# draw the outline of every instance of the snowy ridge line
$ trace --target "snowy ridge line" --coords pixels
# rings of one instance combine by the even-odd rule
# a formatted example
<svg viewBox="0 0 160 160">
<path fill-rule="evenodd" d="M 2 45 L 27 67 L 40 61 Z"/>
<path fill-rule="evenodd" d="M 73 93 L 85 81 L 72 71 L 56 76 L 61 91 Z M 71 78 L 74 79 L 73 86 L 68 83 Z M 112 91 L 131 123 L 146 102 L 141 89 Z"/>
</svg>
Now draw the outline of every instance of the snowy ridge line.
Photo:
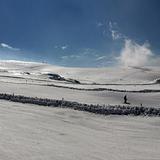
<svg viewBox="0 0 160 160">
<path fill-rule="evenodd" d="M 63 100 L 47 99 L 46 97 L 46 99 L 34 97 L 28 97 L 20 95 L 8 94 L 0 93 L 0 99 L 16 102 L 32 104 L 44 106 L 53 107 L 68 108 L 76 110 L 89 112 L 97 114 L 106 115 L 129 115 L 140 116 L 138 115 L 145 116 L 160 116 L 160 108 L 148 107 L 129 106 L 125 106 L 115 105 L 116 106 L 108 105 L 102 105 L 84 104 L 76 102 L 68 101 L 61 99 Z"/>
<path fill-rule="evenodd" d="M 40 81 L 49 82 L 53 82 L 50 80 L 41 79 L 31 78 L 24 77 L 16 76 L 10 76 L 4 75 L 0 75 L 0 77 L 8 78 L 13 79 L 17 79 L 30 80 Z"/>
<path fill-rule="evenodd" d="M 86 85 L 95 85 L 99 86 L 100 85 L 118 85 L 116 86 L 123 85 L 121 86 L 125 85 L 123 86 L 130 85 L 145 85 L 143 86 L 148 85 L 152 85 L 159 84 L 160 83 L 159 81 L 158 83 L 159 79 L 157 80 L 156 78 L 156 80 L 151 82 L 145 83 L 98 83 L 94 82 L 90 83 L 81 83 L 79 84 Z"/>
<path fill-rule="evenodd" d="M 94 83 L 96 82 L 88 83 L 80 83 L 82 82 L 78 83 L 83 86 L 84 85 L 92 85 L 90 86 L 94 85 L 96 86 L 107 85 L 105 86 L 112 85 L 121 86 L 132 85 L 130 86 L 134 85 L 138 85 L 136 86 L 142 85 L 146 86 L 147 85 L 155 85 L 160 83 L 159 81 L 160 81 L 159 79 L 154 80 L 156 81 L 145 83 Z M 24 77 L 16 76 L 2 75 L 0 75 L 0 77 L 10 78 L 17 79 L 32 80 L 46 82 L 54 82 L 51 80 L 42 79 L 32 78 Z M 70 82 L 70 81 L 66 79 L 62 81 Z"/>
<path fill-rule="evenodd" d="M 87 91 L 103 91 L 118 92 L 122 92 L 137 93 L 156 93 L 160 92 L 160 89 L 151 89 L 135 90 L 131 90 L 119 89 L 103 88 L 87 88 L 89 89 L 85 88 L 79 88 L 67 86 L 62 85 L 50 84 L 45 84 L 31 83 L 27 83 L 28 86 L 29 85 L 46 86 L 51 87 L 61 88 L 68 89 L 76 90 Z M 27 84 L 26 83 L 12 82 L 1 81 L 0 79 L 0 82 L 7 83 L 18 84 Z"/>
<path fill-rule="evenodd" d="M 105 91 L 120 92 L 126 92 L 141 93 L 155 93 L 160 92 L 159 88 L 158 90 L 151 89 L 137 90 L 122 90 L 118 89 L 104 88 L 93 88 L 89 89 L 85 88 L 78 88 L 66 86 L 55 85 L 53 84 L 42 85 L 40 84 L 42 86 L 47 86 L 54 87 L 63 88 L 76 90 L 91 91 Z"/>
</svg>

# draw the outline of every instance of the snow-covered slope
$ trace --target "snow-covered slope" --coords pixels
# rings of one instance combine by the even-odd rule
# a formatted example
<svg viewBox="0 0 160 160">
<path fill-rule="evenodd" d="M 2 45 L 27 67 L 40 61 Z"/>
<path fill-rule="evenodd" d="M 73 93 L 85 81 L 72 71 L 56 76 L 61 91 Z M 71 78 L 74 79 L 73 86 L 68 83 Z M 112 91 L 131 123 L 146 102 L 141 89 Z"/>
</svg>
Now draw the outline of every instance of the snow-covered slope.
<svg viewBox="0 0 160 160">
<path fill-rule="evenodd" d="M 160 78 L 160 67 L 131 67 L 126 68 L 122 67 L 102 68 L 77 68 L 63 67 L 50 65 L 48 64 L 31 62 L 15 61 L 0 61 L 0 66 L 1 72 L 8 72 L 16 75 L 18 74 L 22 74 L 22 76 L 24 72 L 28 72 L 32 75 L 36 74 L 51 73 L 56 73 L 66 78 L 71 78 L 79 80 L 82 82 L 88 81 L 89 82 L 107 84 L 107 83 L 112 84 L 133 84 L 131 83 L 136 84 L 142 83 L 153 82 L 158 79 Z"/>
<path fill-rule="evenodd" d="M 17 159 L 29 160 L 100 160 L 158 160 L 160 156 L 160 125 L 159 127 L 160 119 L 157 117 L 134 117 L 108 116 L 106 117 L 72 110 L 66 109 L 60 109 L 24 104 L 19 104 L 11 102 L 1 101 L 0 104 L 0 127 L 1 131 L 0 150 L 0 159 L 5 160 L 19 160 Z"/>
<path fill-rule="evenodd" d="M 123 97 L 126 93 L 128 96 L 128 100 L 134 105 L 160 106 L 160 85 L 158 80 L 160 79 L 160 67 L 139 67 L 125 68 L 121 67 L 105 68 L 70 68 L 50 65 L 48 64 L 31 62 L 15 61 L 0 61 L 0 78 L 1 92 L 6 93 L 11 93 L 20 94 L 28 96 L 35 96 L 45 98 L 61 99 L 64 98 L 67 100 L 76 101 L 85 103 L 104 104 L 123 104 Z M 54 76 L 59 75 L 62 79 L 55 79 L 50 76 Z"/>
<path fill-rule="evenodd" d="M 160 156 L 160 140 L 159 136 L 160 132 L 159 121 L 159 117 L 144 117 L 140 116 L 136 117 L 128 116 L 103 116 L 65 109 L 52 108 L 27 104 L 22 104 L 0 100 L 0 127 L 1 131 L 0 150 L 0 159 L 6 160 L 15 159 L 25 159 L 29 160 L 44 159 L 50 160 L 54 159 L 61 160 L 83 159 L 88 160 L 104 160 L 108 159 L 115 160 L 127 160 L 131 159 L 142 160 L 142 159 L 149 160 L 153 159 L 158 160 Z M 123 98 L 126 93 L 130 105 L 160 107 L 160 86 L 159 82 L 160 76 L 160 67 L 141 68 L 137 67 L 127 68 L 118 67 L 110 68 L 69 68 L 40 63 L 15 61 L 0 61 L 0 93 L 16 94 L 34 97 L 38 97 L 56 99 L 62 99 L 84 103 L 99 104 L 123 105 Z M 56 79 L 59 75 L 61 78 Z"/>
</svg>

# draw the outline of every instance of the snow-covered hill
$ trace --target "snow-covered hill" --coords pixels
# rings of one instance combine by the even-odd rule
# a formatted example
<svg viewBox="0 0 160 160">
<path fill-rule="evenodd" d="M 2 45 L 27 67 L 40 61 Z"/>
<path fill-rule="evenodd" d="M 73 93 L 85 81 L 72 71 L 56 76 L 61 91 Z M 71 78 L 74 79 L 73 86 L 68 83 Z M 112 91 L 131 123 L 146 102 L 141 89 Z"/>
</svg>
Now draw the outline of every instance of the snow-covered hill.
<svg viewBox="0 0 160 160">
<path fill-rule="evenodd" d="M 41 63 L 31 62 L 15 61 L 12 60 L 8 61 L 0 61 L 0 73 L 9 72 L 9 74 L 14 75 L 19 75 L 23 76 L 26 72 L 33 76 L 42 74 L 47 73 L 55 73 L 60 75 L 63 77 L 76 79 L 82 82 L 86 82 L 101 84 L 138 84 L 149 83 L 153 82 L 158 79 L 160 79 L 160 67 L 127 67 L 129 68 L 123 67 L 102 68 L 74 68 L 57 66 Z"/>
<path fill-rule="evenodd" d="M 70 160 L 75 159 L 96 160 L 100 159 L 104 160 L 108 159 L 115 160 L 115 159 L 122 160 L 137 159 L 135 160 L 148 159 L 159 159 L 160 141 L 159 136 L 160 132 L 159 121 L 159 117 L 125 116 L 103 116 L 66 109 L 52 108 L 27 104 L 22 104 L 0 100 L 0 127 L 1 131 L 0 150 L 0 159 L 8 160 L 13 159 L 26 159 L 28 160 L 45 159 L 49 160 L 54 159 L 61 160 L 66 159 Z M 127 95 L 130 105 L 160 107 L 160 86 L 159 82 L 160 76 L 160 67 L 136 67 L 124 68 L 120 67 L 108 68 L 69 68 L 40 63 L 15 61 L 0 61 L 0 93 L 16 94 L 33 97 L 70 100 L 82 103 L 97 104 L 102 104 L 123 105 L 123 96 Z"/>
<path fill-rule="evenodd" d="M 47 107 L 13 103 L 13 102 L 0 101 L 0 127 L 1 131 L 0 150 L 0 159 L 7 160 L 15 159 L 32 160 L 37 160 L 41 159 L 50 160 L 98 160 L 127 160 L 131 159 L 140 160 L 144 159 L 147 160 L 158 160 L 160 156 L 160 140 L 159 133 L 160 135 L 159 117 L 144 117 L 110 116 L 106 117 L 67 109 L 51 108 Z"/>
<path fill-rule="evenodd" d="M 12 93 L 45 98 L 61 99 L 63 98 L 67 100 L 75 101 L 83 103 L 104 104 L 123 104 L 123 96 L 127 94 L 129 102 L 134 105 L 140 105 L 157 107 L 160 106 L 160 86 L 159 82 L 160 74 L 160 67 L 134 67 L 124 68 L 120 67 L 108 68 L 70 68 L 50 65 L 48 64 L 31 62 L 15 61 L 0 61 L 0 92 L 5 93 Z M 54 79 L 55 74 L 61 77 L 60 79 Z"/>
</svg>

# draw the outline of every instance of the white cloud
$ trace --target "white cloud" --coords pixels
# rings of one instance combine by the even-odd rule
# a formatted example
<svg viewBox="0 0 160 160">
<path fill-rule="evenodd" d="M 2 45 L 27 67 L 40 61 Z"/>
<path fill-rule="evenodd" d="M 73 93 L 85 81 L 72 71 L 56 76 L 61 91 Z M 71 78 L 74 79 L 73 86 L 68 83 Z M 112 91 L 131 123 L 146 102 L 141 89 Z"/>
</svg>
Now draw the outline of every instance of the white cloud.
<svg viewBox="0 0 160 160">
<path fill-rule="evenodd" d="M 113 22 L 113 24 L 110 20 L 109 25 L 109 30 L 111 33 L 112 39 L 115 40 L 122 39 L 126 39 L 127 37 L 123 34 L 118 31 L 118 26 L 116 22 Z"/>
<path fill-rule="evenodd" d="M 64 56 L 60 57 L 64 60 L 69 59 L 77 59 L 81 57 L 80 55 L 66 55 L 68 56 Z"/>
<path fill-rule="evenodd" d="M 76 54 L 66 55 L 62 56 L 61 59 L 61 63 L 65 65 L 67 64 L 76 65 L 74 66 L 79 66 L 92 67 L 90 66 L 102 67 L 106 66 L 111 65 L 114 63 L 115 59 L 111 55 L 107 56 L 105 55 L 101 55 L 97 50 L 90 48 L 85 48 L 83 49 Z"/>
<path fill-rule="evenodd" d="M 122 38 L 123 37 L 118 31 L 112 30 L 111 31 L 111 35 L 113 40 L 117 40 Z"/>
<path fill-rule="evenodd" d="M 70 57 L 68 56 L 62 56 L 61 59 L 68 59 Z"/>
<path fill-rule="evenodd" d="M 62 51 L 63 50 L 66 50 L 68 47 L 68 45 L 63 45 L 65 46 L 61 46 Z"/>
<path fill-rule="evenodd" d="M 5 43 L 2 43 L 0 44 L 1 48 L 5 48 L 13 51 L 19 51 L 20 49 L 19 48 L 15 48 Z"/>
<path fill-rule="evenodd" d="M 80 58 L 82 56 L 78 55 L 70 55 L 71 58 Z"/>
<path fill-rule="evenodd" d="M 117 58 L 119 63 L 127 67 L 128 66 L 144 66 L 149 64 L 150 62 L 150 58 L 151 60 L 153 55 L 154 55 L 149 47 L 149 44 L 147 43 L 142 44 L 144 45 L 140 45 L 133 41 L 129 39 L 127 39 L 123 42 L 125 42 L 124 47 L 121 52 L 119 57 Z"/>
<path fill-rule="evenodd" d="M 59 45 L 60 46 L 56 45 L 53 47 L 56 49 L 66 50 L 69 46 L 70 45 L 61 45 L 63 46 Z"/>
<path fill-rule="evenodd" d="M 105 25 L 101 22 L 98 22 L 97 25 L 97 27 L 101 27 Z"/>
<path fill-rule="evenodd" d="M 86 48 L 82 50 L 80 54 L 81 54 L 82 57 L 82 54 L 85 58 L 86 56 L 93 57 L 98 57 L 99 55 L 97 50 L 90 48 Z"/>
<path fill-rule="evenodd" d="M 118 26 L 116 22 L 109 22 L 109 30 L 111 34 L 113 40 L 122 40 L 123 43 L 124 41 L 124 46 L 121 51 L 119 57 L 117 57 L 115 58 L 119 61 L 117 62 L 122 65 L 127 67 L 128 66 L 139 66 L 154 65 L 158 64 L 158 60 L 156 59 L 160 59 L 158 57 L 154 55 L 150 48 L 150 47 L 149 43 L 145 43 L 141 45 L 128 38 L 127 36 L 119 32 L 119 30 Z"/>
<path fill-rule="evenodd" d="M 96 61 L 98 61 L 103 60 L 107 58 L 106 56 L 101 56 L 97 58 L 96 57 Z"/>
</svg>

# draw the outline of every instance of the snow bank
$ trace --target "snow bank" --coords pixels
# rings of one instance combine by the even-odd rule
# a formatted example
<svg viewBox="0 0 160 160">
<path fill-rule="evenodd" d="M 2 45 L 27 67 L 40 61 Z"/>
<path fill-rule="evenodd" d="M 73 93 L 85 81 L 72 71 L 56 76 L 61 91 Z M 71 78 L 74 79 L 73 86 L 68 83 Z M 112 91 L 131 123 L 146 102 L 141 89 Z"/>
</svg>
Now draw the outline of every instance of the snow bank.
<svg viewBox="0 0 160 160">
<path fill-rule="evenodd" d="M 112 114 L 113 115 L 132 115 L 136 116 L 141 115 L 146 116 L 160 116 L 160 108 L 152 108 L 132 106 L 123 106 L 117 105 L 119 106 L 105 105 L 95 105 L 89 104 L 91 105 L 74 102 L 68 101 L 63 100 L 45 99 L 34 97 L 27 97 L 19 95 L 3 94 L 2 92 L 0 95 L 0 99 L 9 100 L 9 101 L 25 103 L 34 104 L 38 105 L 55 107 L 66 108 L 70 108 L 75 110 L 84 111 L 85 111 L 98 114 L 108 115 Z"/>
</svg>

